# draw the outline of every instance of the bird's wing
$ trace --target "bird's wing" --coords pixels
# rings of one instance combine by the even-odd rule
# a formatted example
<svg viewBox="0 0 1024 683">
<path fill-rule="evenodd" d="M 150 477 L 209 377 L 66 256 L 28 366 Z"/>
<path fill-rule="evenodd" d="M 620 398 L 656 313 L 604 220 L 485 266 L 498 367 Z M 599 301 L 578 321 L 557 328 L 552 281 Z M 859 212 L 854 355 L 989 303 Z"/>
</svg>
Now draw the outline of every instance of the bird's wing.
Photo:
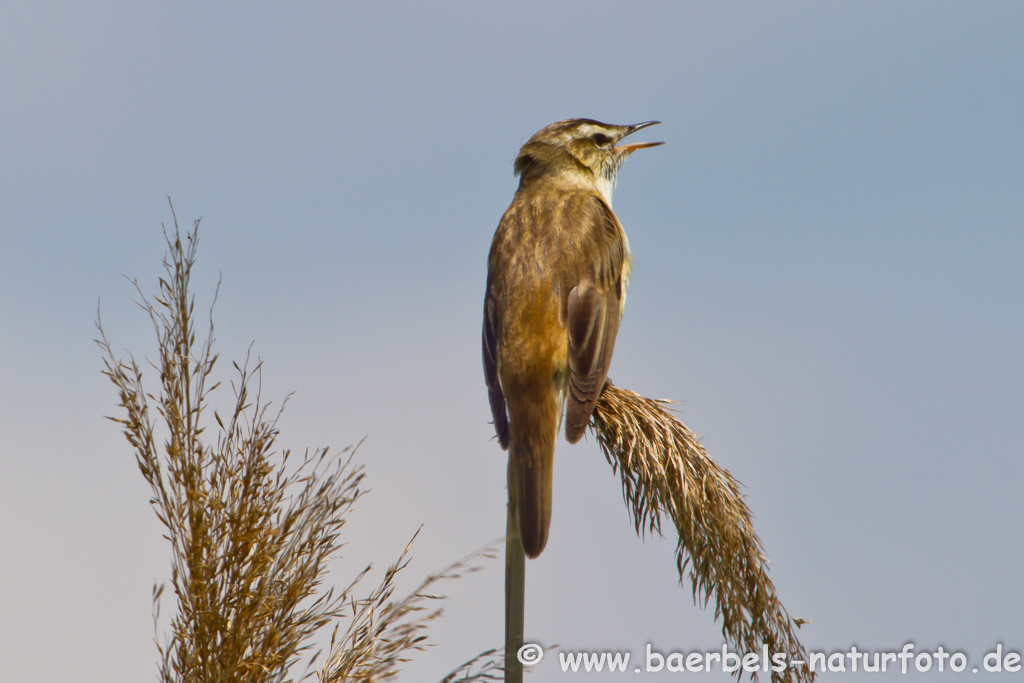
<svg viewBox="0 0 1024 683">
<path fill-rule="evenodd" d="M 621 316 L 626 284 L 625 279 L 628 266 L 628 252 L 622 230 L 610 209 L 601 199 L 591 196 L 588 201 L 582 215 L 586 227 L 583 232 L 588 250 L 594 248 L 588 266 L 568 295 L 566 302 L 566 322 L 568 337 L 569 388 L 566 406 L 566 438 L 571 443 L 577 442 L 584 434 L 607 377 Z"/>
<path fill-rule="evenodd" d="M 494 425 L 498 440 L 503 449 L 507 450 L 510 442 L 510 436 L 504 396 L 499 381 L 497 363 L 498 351 L 497 347 L 500 336 L 500 303 L 488 285 L 484 307 L 482 343 L 483 349 L 483 359 L 485 378 Z"/>
</svg>

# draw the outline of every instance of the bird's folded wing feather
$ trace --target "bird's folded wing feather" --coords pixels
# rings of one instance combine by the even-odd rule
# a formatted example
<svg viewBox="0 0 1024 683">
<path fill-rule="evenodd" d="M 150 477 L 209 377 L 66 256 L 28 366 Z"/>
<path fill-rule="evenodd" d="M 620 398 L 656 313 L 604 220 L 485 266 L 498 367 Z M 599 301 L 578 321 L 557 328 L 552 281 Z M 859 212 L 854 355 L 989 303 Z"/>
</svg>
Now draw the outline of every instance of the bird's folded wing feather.
<svg viewBox="0 0 1024 683">
<path fill-rule="evenodd" d="M 489 288 L 485 298 L 482 341 L 485 378 L 494 425 L 498 440 L 503 449 L 507 450 L 510 442 L 510 436 L 504 396 L 499 381 L 497 364 L 500 321 L 499 303 Z"/>
<path fill-rule="evenodd" d="M 571 443 L 578 441 L 584 433 L 607 377 L 620 321 L 625 290 L 624 269 L 627 265 L 628 255 L 623 233 L 610 209 L 602 200 L 592 196 L 582 216 L 588 226 L 585 233 L 589 247 L 594 249 L 589 268 L 582 273 L 578 283 L 569 292 L 566 302 L 566 321 L 568 336 L 569 389 L 566 406 L 566 438 Z"/>
</svg>

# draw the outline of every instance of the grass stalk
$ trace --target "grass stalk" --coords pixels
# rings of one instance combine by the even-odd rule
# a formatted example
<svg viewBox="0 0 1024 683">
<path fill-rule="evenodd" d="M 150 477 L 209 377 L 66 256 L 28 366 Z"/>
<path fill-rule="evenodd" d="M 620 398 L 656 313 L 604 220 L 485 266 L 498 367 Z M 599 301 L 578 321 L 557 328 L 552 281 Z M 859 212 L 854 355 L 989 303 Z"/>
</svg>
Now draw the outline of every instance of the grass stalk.
<svg viewBox="0 0 1024 683">
<path fill-rule="evenodd" d="M 524 634 L 525 602 L 525 556 L 519 532 L 517 511 L 515 506 L 517 485 L 515 473 L 510 460 L 508 471 L 508 494 L 505 561 L 505 683 L 521 683 L 523 678 L 523 666 L 518 657 L 518 653 L 523 644 Z"/>
</svg>

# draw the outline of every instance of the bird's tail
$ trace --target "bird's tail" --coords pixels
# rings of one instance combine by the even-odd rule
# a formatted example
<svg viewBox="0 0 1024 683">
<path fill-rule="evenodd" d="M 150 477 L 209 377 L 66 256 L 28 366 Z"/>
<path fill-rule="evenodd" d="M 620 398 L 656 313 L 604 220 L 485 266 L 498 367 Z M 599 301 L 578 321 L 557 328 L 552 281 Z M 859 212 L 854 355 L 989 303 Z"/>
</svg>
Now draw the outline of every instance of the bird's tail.
<svg viewBox="0 0 1024 683">
<path fill-rule="evenodd" d="M 557 432 L 554 428 L 520 435 L 512 440 L 510 458 L 510 468 L 515 480 L 509 482 L 516 487 L 514 499 L 520 534 L 524 551 L 528 557 L 535 558 L 540 555 L 546 545 L 551 518 L 554 450 Z"/>
</svg>

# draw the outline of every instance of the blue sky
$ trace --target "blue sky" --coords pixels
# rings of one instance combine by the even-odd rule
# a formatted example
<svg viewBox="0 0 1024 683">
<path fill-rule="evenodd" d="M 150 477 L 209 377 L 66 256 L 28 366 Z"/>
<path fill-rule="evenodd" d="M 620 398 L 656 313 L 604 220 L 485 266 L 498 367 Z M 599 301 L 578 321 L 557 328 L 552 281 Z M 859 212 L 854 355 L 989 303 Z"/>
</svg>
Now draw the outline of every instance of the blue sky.
<svg viewBox="0 0 1024 683">
<path fill-rule="evenodd" d="M 682 419 L 745 485 L 780 595 L 792 614 L 816 621 L 800 632 L 812 650 L 957 648 L 977 663 L 995 644 L 1024 649 L 1020 578 L 1024 562 L 1024 356 L 1024 5 L 1011 2 L 676 3 L 672 2 L 225 3 L 11 2 L 0 9 L 0 427 L 4 435 L 0 497 L 0 658 L 11 681 L 145 679 L 156 674 L 149 600 L 152 584 L 168 577 L 168 553 L 128 446 L 108 420 L 117 400 L 92 342 L 98 300 L 114 346 L 152 357 L 154 342 L 122 273 L 151 291 L 158 273 L 170 195 L 182 224 L 203 217 L 197 288 L 203 308 L 223 276 L 215 317 L 223 358 L 241 358 L 250 344 L 264 363 L 265 396 L 295 394 L 281 422 L 284 447 L 344 446 L 368 437 L 359 454 L 374 488 L 347 525 L 349 545 L 335 567 L 339 583 L 369 560 L 388 563 L 422 523 L 409 583 L 504 533 L 504 455 L 492 439 L 478 347 L 486 255 L 495 226 L 516 189 L 511 164 L 520 143 L 551 121 L 580 115 L 616 123 L 662 120 L 643 137 L 668 143 L 632 156 L 620 173 L 614 206 L 630 238 L 636 268 L 610 374 L 621 387 L 681 401 Z M 609 466 L 591 440 L 557 450 L 553 527 L 547 551 L 528 566 L 527 637 L 576 649 L 690 650 L 721 647 L 720 630 L 676 582 L 672 539 L 636 539 Z M 403 680 L 436 680 L 471 655 L 501 643 L 502 569 L 498 565 L 448 587 L 449 611 L 434 633 L 438 646 L 413 660 Z M 545 659 L 533 679 L 557 680 L 555 664 Z"/>
</svg>

